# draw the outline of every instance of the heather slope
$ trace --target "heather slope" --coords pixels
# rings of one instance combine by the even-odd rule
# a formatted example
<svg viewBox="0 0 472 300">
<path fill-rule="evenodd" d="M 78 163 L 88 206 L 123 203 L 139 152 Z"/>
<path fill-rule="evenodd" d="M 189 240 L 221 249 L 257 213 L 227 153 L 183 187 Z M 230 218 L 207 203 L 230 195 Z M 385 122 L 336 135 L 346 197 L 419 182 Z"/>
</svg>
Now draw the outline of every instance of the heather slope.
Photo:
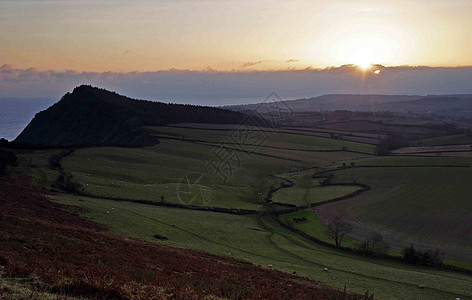
<svg viewBox="0 0 472 300">
<path fill-rule="evenodd" d="M 209 254 L 201 251 L 180 249 L 121 237 L 112 234 L 102 226 L 85 220 L 78 216 L 78 209 L 54 203 L 48 200 L 29 184 L 26 176 L 17 173 L 12 177 L 4 176 L 0 178 L 0 276 L 2 284 L 4 278 L 27 277 L 35 279 L 33 287 L 36 293 L 55 293 L 59 295 L 84 297 L 94 299 L 209 299 L 213 296 L 217 298 L 242 299 L 364 299 L 360 296 L 346 294 L 309 279 L 277 271 L 267 270 L 233 258 Z M 3 299 L 4 290 L 0 284 L 0 299 Z"/>
</svg>

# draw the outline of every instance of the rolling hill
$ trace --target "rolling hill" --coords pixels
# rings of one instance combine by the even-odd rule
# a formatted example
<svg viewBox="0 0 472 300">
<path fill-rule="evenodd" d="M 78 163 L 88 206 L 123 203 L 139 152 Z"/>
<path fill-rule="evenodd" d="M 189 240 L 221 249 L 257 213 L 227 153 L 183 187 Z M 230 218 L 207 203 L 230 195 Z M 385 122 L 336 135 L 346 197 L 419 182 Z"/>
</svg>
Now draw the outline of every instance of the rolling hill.
<svg viewBox="0 0 472 300">
<path fill-rule="evenodd" d="M 433 95 L 429 96 L 409 95 L 378 95 L 372 94 L 364 95 L 342 94 L 332 94 L 309 98 L 285 101 L 285 104 L 294 112 L 304 112 L 327 111 L 343 110 L 375 112 L 382 111 L 401 112 L 405 112 L 409 111 L 417 113 L 434 112 L 446 112 L 454 110 L 472 109 L 472 95 L 449 95 L 437 96 Z M 262 108 L 260 107 L 268 104 L 238 105 L 226 107 L 236 111 L 249 111 Z"/>
<path fill-rule="evenodd" d="M 259 267 L 244 261 L 226 256 L 220 256 L 201 251 L 171 247 L 151 242 L 127 238 L 114 234 L 102 226 L 78 216 L 81 210 L 50 201 L 38 190 L 29 184 L 29 177 L 12 168 L 13 176 L 0 176 L 0 245 L 0 299 L 285 299 L 295 294 L 299 299 L 372 299 L 363 296 L 344 292 L 308 278 Z M 155 233 L 157 242 L 162 237 Z"/>
<path fill-rule="evenodd" d="M 68 93 L 58 102 L 44 111 L 38 113 L 30 123 L 16 139 L 15 143 L 50 146 L 80 146 L 105 145 L 136 146 L 156 144 L 158 141 L 148 133 L 144 126 L 152 126 L 183 122 L 226 124 L 237 124 L 243 120 L 244 114 L 223 109 L 199 106 L 171 104 L 133 99 L 102 89 L 83 85 L 74 89 L 73 93 Z"/>
</svg>

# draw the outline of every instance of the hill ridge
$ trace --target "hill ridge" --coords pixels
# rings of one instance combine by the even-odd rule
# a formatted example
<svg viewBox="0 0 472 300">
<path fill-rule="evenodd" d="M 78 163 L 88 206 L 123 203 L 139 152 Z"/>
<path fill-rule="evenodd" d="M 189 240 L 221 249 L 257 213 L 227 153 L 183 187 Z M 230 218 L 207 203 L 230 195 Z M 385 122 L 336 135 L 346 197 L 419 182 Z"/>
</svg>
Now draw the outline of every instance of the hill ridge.
<svg viewBox="0 0 472 300">
<path fill-rule="evenodd" d="M 31 145 L 56 146 L 139 146 L 155 144 L 159 142 L 143 126 L 157 126 L 183 122 L 225 124 L 236 124 L 242 121 L 245 115 L 241 113 L 218 108 L 192 105 L 176 104 L 170 104 L 145 100 L 137 100 L 100 88 L 84 85 L 75 88 L 72 93 L 66 93 L 61 100 L 45 110 L 38 113 L 14 142 Z"/>
</svg>

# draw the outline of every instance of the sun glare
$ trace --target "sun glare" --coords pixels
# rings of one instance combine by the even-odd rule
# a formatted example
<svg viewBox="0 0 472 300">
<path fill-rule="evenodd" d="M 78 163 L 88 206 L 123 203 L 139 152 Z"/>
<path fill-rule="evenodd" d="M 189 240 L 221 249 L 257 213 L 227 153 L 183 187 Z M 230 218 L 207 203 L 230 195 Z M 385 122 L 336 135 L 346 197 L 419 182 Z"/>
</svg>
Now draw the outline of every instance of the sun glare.
<svg viewBox="0 0 472 300">
<path fill-rule="evenodd" d="M 370 68 L 372 64 L 368 62 L 359 62 L 361 63 L 356 63 L 357 66 L 364 70 L 366 70 Z"/>
<path fill-rule="evenodd" d="M 340 32 L 330 40 L 331 43 L 329 55 L 332 60 L 341 64 L 352 64 L 357 66 L 361 69 L 366 70 L 372 69 L 372 66 L 378 64 L 383 64 L 395 58 L 398 51 L 396 51 L 398 43 L 389 33 L 372 31 L 364 28 L 352 28 L 352 29 Z"/>
<path fill-rule="evenodd" d="M 373 63 L 376 56 L 375 50 L 368 44 L 367 44 L 359 46 L 350 53 L 350 59 L 352 62 L 354 64 L 365 70 L 370 68 Z"/>
</svg>

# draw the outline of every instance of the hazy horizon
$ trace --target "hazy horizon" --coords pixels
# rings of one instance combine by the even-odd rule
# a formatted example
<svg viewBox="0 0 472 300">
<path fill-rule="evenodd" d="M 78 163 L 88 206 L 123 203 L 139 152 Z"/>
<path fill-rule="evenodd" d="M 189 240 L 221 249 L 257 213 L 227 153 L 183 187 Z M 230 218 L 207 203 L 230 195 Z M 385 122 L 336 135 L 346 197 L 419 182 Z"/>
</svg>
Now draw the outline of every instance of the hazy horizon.
<svg viewBox="0 0 472 300">
<path fill-rule="evenodd" d="M 229 72 L 209 70 L 205 71 L 173 70 L 150 72 L 132 72 L 124 73 L 102 72 L 55 71 L 51 70 L 42 71 L 30 68 L 20 69 L 4 64 L 0 69 L 0 98 L 47 98 L 58 99 L 77 86 L 87 84 L 107 89 L 134 98 L 176 103 L 184 103 L 216 106 L 253 103 L 259 102 L 265 99 L 269 93 L 275 91 L 285 100 L 308 98 L 329 94 L 364 94 L 415 95 L 472 94 L 472 67 L 437 68 L 427 67 L 389 67 L 374 65 L 364 69 L 354 65 L 320 69 L 277 71 Z"/>
</svg>

